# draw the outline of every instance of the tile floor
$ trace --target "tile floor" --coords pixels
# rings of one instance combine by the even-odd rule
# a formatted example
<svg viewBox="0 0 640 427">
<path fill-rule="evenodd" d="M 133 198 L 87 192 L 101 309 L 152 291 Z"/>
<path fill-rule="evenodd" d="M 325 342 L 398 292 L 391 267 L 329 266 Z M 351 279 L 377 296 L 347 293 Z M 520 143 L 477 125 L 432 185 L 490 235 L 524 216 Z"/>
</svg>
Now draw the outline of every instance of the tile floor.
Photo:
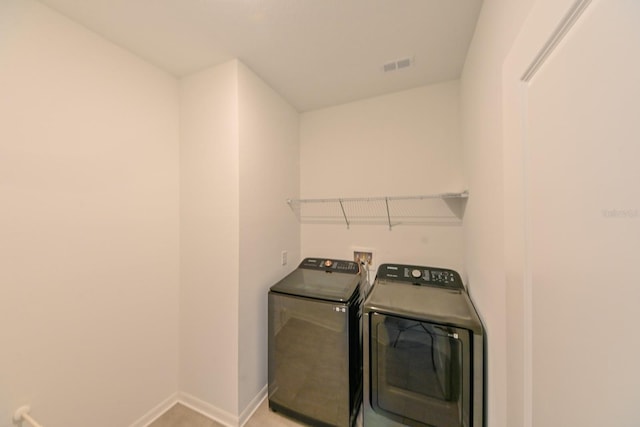
<svg viewBox="0 0 640 427">
<path fill-rule="evenodd" d="M 224 427 L 223 425 L 212 420 L 207 417 L 180 404 L 176 404 L 147 427 Z"/>
<path fill-rule="evenodd" d="M 223 427 L 225 426 L 210 419 L 205 416 L 182 405 L 177 404 L 150 425 L 148 427 Z M 245 427 L 296 427 L 304 425 L 269 410 L 266 398 L 245 425 Z"/>
</svg>

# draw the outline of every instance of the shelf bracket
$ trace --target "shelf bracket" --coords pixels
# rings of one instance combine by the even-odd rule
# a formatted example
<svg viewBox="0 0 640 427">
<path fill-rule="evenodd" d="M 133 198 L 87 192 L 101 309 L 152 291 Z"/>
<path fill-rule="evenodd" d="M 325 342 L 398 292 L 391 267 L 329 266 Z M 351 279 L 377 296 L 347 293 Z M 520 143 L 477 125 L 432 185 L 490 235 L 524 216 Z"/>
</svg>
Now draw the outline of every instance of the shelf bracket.
<svg viewBox="0 0 640 427">
<path fill-rule="evenodd" d="M 348 229 L 350 229 L 350 225 L 344 208 L 342 199 L 339 199 L 339 203 L 342 211 L 343 217 L 344 217 L 347 228 Z"/>
<path fill-rule="evenodd" d="M 385 197 L 385 201 L 387 217 L 389 229 L 390 232 L 392 229 L 389 207 L 389 198 L 387 197 Z"/>
</svg>

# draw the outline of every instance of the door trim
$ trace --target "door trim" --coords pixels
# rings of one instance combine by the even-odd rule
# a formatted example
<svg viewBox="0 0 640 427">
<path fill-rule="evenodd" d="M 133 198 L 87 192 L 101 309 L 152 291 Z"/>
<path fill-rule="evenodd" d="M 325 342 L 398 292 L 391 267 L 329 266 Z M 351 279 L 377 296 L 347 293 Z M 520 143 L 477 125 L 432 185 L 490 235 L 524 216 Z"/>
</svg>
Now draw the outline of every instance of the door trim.
<svg viewBox="0 0 640 427">
<path fill-rule="evenodd" d="M 507 348 L 509 365 L 507 369 L 507 384 L 509 400 L 507 404 L 507 425 L 517 427 L 533 427 L 533 369 L 532 362 L 533 340 L 533 290 L 531 260 L 531 218 L 528 212 L 530 190 L 529 171 L 529 156 L 527 136 L 527 100 L 529 84 L 540 68 L 549 58 L 590 6 L 594 0 L 538 0 L 534 6 L 505 60 L 503 67 L 503 118 L 504 246 L 507 293 L 506 297 L 508 326 L 507 333 Z"/>
<path fill-rule="evenodd" d="M 541 66 L 564 38 L 590 4 L 592 0 L 577 0 L 567 12 L 558 25 L 545 44 L 533 60 L 520 79 L 523 82 L 529 82 L 533 77 Z"/>
</svg>

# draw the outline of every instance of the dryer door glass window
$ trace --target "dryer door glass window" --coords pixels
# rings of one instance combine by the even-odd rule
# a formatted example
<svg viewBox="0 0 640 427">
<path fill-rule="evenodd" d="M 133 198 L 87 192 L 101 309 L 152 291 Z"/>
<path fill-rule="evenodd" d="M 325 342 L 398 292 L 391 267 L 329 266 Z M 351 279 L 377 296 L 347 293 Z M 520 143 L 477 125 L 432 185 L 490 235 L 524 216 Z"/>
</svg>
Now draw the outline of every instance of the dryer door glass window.
<svg viewBox="0 0 640 427">
<path fill-rule="evenodd" d="M 467 426 L 469 421 L 469 383 L 470 375 L 469 350 L 469 332 L 465 330 L 426 322 L 375 313 L 371 317 L 371 405 L 375 411 L 399 422 L 419 426 L 450 427 Z"/>
</svg>

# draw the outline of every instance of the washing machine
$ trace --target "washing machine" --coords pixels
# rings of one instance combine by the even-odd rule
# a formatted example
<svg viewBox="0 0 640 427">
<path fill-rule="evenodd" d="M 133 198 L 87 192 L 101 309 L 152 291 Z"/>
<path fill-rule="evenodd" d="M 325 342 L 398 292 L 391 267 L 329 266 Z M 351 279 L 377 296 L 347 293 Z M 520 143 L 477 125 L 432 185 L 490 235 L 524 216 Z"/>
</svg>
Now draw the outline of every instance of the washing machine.
<svg viewBox="0 0 640 427">
<path fill-rule="evenodd" d="M 295 270 L 270 288 L 268 295 L 268 400 L 270 409 L 313 426 L 333 426 L 348 427 L 354 425 L 359 410 L 362 393 L 362 329 L 361 322 L 364 281 L 358 264 L 350 261 L 321 258 L 306 258 Z"/>
<path fill-rule="evenodd" d="M 457 272 L 442 268 L 396 264 L 384 264 L 379 267 L 372 289 L 363 305 L 363 327 L 364 341 L 363 374 L 364 378 L 363 415 L 364 427 L 391 427 L 402 426 L 425 427 L 485 427 L 485 333 L 481 320 Z"/>
</svg>

